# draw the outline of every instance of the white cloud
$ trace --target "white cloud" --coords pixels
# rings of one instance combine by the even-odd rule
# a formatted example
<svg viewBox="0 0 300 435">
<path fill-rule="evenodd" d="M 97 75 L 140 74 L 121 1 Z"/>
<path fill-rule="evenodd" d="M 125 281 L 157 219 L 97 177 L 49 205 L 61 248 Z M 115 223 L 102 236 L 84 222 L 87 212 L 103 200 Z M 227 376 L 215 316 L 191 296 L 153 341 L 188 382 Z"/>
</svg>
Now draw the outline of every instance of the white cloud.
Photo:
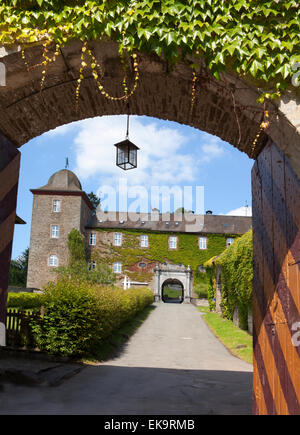
<svg viewBox="0 0 300 435">
<path fill-rule="evenodd" d="M 131 171 L 123 171 L 115 165 L 116 151 L 114 144 L 125 139 L 127 118 L 125 114 L 120 116 L 106 116 L 87 119 L 62 126 L 48 132 L 51 137 L 72 134 L 73 149 L 75 154 L 75 166 L 74 171 L 82 181 L 92 177 L 95 184 L 94 190 L 101 197 L 105 186 L 117 187 L 121 178 L 126 179 L 129 188 L 135 186 L 143 186 L 147 189 L 143 196 L 150 195 L 151 186 L 166 186 L 170 187 L 184 184 L 186 186 L 195 185 L 202 164 L 207 165 L 215 159 L 222 157 L 225 152 L 223 146 L 222 141 L 218 138 L 202 132 L 200 143 L 196 144 L 194 130 L 181 129 L 174 123 L 163 123 L 154 119 L 135 116 L 130 117 L 129 139 L 139 147 L 138 156 L 138 167 Z M 139 198 L 143 198 L 141 192 Z"/>
<path fill-rule="evenodd" d="M 183 145 L 187 144 L 188 138 L 183 136 L 178 130 L 167 127 L 160 127 L 157 123 L 145 124 L 139 118 L 134 116 L 130 117 L 130 140 L 140 148 L 138 152 L 138 169 L 124 173 L 115 165 L 115 156 L 116 150 L 114 144 L 125 139 L 126 125 L 126 116 L 111 116 L 86 120 L 81 123 L 80 130 L 75 139 L 76 163 L 75 172 L 83 179 L 96 175 L 100 177 L 102 182 L 111 183 L 111 179 L 125 176 L 129 184 L 169 184 L 177 184 L 184 181 L 191 182 L 195 180 L 197 174 L 195 164 L 195 159 L 192 153 L 186 153 Z"/>
<path fill-rule="evenodd" d="M 83 121 L 77 121 L 79 122 L 74 122 L 67 124 L 62 125 L 54 129 L 52 129 L 45 133 L 45 136 L 53 137 L 61 135 L 64 135 L 70 132 L 73 132 L 75 128 L 76 129 L 80 128 L 82 122 L 85 122 Z"/>
<path fill-rule="evenodd" d="M 221 144 L 221 140 L 217 138 L 212 136 L 208 136 L 205 143 L 202 145 L 201 150 L 202 153 L 201 160 L 204 163 L 208 163 L 212 161 L 213 159 L 218 158 L 224 155 L 225 151 Z"/>
<path fill-rule="evenodd" d="M 243 206 L 241 207 L 230 211 L 225 215 L 236 216 L 246 216 L 251 217 L 252 215 L 252 207 L 250 206 Z"/>
</svg>

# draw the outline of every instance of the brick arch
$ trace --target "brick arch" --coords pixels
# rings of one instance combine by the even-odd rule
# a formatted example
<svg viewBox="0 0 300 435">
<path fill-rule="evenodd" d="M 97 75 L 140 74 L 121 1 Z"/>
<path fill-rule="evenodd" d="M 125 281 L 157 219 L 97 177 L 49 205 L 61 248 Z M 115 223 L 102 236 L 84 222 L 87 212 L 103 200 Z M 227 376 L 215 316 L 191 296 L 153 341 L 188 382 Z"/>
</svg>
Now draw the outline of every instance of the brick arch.
<svg viewBox="0 0 300 435">
<path fill-rule="evenodd" d="M 217 136 L 255 158 L 266 144 L 267 136 L 263 132 L 253 152 L 252 145 L 262 120 L 262 105 L 256 102 L 259 95 L 258 89 L 232 74 L 225 74 L 222 81 L 214 79 L 200 61 L 201 69 L 198 82 L 194 110 L 190 113 L 192 85 L 192 72 L 190 67 L 182 63 L 171 69 L 167 62 L 157 56 L 140 54 L 139 59 L 140 80 L 137 90 L 130 100 L 130 113 L 165 119 L 192 126 Z M 79 112 L 75 112 L 75 98 L 76 80 L 79 75 L 81 45 L 80 41 L 74 41 L 61 50 L 61 55 L 49 68 L 42 96 L 40 95 L 41 67 L 33 68 L 28 73 L 18 48 L 7 53 L 3 48 L 1 62 L 6 65 L 6 87 L 0 87 L 0 104 L 1 110 L 0 131 L 18 147 L 35 137 L 58 126 L 82 119 L 105 115 L 127 114 L 127 106 L 122 102 L 110 101 L 99 93 L 90 71 L 85 72 L 86 78 L 82 83 Z M 289 93 L 279 104 L 269 104 L 271 126 L 267 135 L 291 156 L 300 145 L 300 140 L 295 128 L 300 126 L 295 121 L 299 112 L 295 108 L 295 97 Z M 116 44 L 112 42 L 92 42 L 91 46 L 104 71 L 104 85 L 112 95 L 122 95 L 123 72 Z M 26 49 L 26 57 L 30 66 L 39 64 L 42 60 L 42 47 L 38 45 Z M 294 159 L 300 167 L 300 152 Z M 289 143 L 287 151 L 286 139 L 282 144 L 282 138 L 288 138 Z"/>
<path fill-rule="evenodd" d="M 141 54 L 139 59 L 140 69 L 140 81 L 136 92 L 130 100 L 129 113 L 166 119 L 188 125 L 215 135 L 256 159 L 252 173 L 253 193 L 254 269 L 253 291 L 254 295 L 253 317 L 254 323 L 254 413 L 281 414 L 300 414 L 300 347 L 296 338 L 300 319 L 300 180 L 300 100 L 292 86 L 278 102 L 267 103 L 266 107 L 270 113 L 270 127 L 260 137 L 253 151 L 252 146 L 262 120 L 262 106 L 256 102 L 260 92 L 257 87 L 230 73 L 225 74 L 222 81 L 213 80 L 204 67 L 200 72 L 194 109 L 190 115 L 192 77 L 191 68 L 180 62 L 171 70 L 167 62 L 155 56 Z M 35 68 L 27 73 L 19 47 L 8 51 L 0 47 L 0 60 L 5 66 L 7 74 L 5 87 L 0 87 L 0 322 L 0 345 L 5 343 L 4 330 L 9 266 L 16 207 L 16 199 L 20 153 L 17 148 L 33 138 L 55 127 L 78 120 L 97 116 L 123 114 L 128 110 L 124 103 L 109 101 L 100 95 L 91 76 L 85 79 L 82 86 L 79 113 L 75 112 L 75 91 L 80 62 L 81 42 L 75 40 L 62 50 L 62 54 L 49 69 L 44 90 L 40 96 L 41 68 Z M 103 67 L 105 88 L 113 95 L 121 95 L 123 74 L 115 42 L 93 42 L 95 55 Z M 38 64 L 42 59 L 42 46 L 34 45 L 25 52 L 30 65 Z"/>
</svg>

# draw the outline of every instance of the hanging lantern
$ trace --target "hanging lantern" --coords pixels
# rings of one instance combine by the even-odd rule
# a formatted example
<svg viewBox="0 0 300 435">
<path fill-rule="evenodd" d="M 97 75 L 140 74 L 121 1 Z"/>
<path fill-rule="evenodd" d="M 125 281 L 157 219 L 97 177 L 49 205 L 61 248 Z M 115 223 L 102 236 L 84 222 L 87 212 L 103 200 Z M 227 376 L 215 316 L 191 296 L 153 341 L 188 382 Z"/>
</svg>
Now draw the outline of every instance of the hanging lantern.
<svg viewBox="0 0 300 435">
<path fill-rule="evenodd" d="M 127 117 L 127 131 L 125 140 L 116 144 L 115 143 L 116 151 L 116 165 L 122 169 L 127 170 L 132 169 L 137 167 L 137 151 L 139 148 L 129 140 L 129 114 Z"/>
</svg>

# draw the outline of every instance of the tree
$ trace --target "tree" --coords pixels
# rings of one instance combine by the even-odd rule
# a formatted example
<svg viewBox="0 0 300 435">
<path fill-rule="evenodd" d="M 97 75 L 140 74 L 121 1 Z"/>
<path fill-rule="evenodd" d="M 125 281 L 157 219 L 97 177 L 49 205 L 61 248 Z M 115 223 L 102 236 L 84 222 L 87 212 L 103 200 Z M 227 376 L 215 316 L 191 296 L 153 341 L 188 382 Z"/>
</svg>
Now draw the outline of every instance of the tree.
<svg viewBox="0 0 300 435">
<path fill-rule="evenodd" d="M 29 248 L 28 248 L 23 251 L 23 252 L 16 260 L 12 260 L 10 265 L 9 278 L 9 285 L 14 286 L 22 287 L 26 287 L 27 276 L 28 266 Z"/>
<path fill-rule="evenodd" d="M 85 246 L 85 242 L 84 237 L 77 229 L 73 229 L 68 236 L 68 243 L 69 259 L 68 266 L 59 267 L 56 271 L 58 275 L 58 278 L 65 278 L 74 279 L 78 281 L 85 281 L 97 284 L 113 284 L 115 281 L 115 275 L 107 264 L 99 264 L 94 268 L 89 267 Z"/>
<path fill-rule="evenodd" d="M 100 199 L 97 195 L 92 192 L 91 192 L 87 195 L 91 202 L 94 207 L 94 210 L 96 210 L 101 201 Z"/>
<path fill-rule="evenodd" d="M 112 270 L 110 266 L 104 263 L 100 263 L 102 264 L 97 264 L 95 268 L 94 269 L 90 269 L 88 275 L 88 281 L 97 284 L 105 285 L 114 284 L 116 280 L 116 276 L 114 272 Z"/>
</svg>

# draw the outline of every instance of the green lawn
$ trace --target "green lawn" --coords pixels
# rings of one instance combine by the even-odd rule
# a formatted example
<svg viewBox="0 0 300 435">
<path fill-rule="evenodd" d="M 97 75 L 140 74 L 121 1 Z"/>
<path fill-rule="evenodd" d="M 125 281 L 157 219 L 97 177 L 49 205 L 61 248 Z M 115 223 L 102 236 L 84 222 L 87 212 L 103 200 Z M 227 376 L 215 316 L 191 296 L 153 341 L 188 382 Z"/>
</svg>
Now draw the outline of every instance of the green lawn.
<svg viewBox="0 0 300 435">
<path fill-rule="evenodd" d="M 227 319 L 222 318 L 218 313 L 210 312 L 208 307 L 203 307 L 201 306 L 197 308 L 200 312 L 205 313 L 202 317 L 212 331 L 217 337 L 228 349 L 232 354 L 244 360 L 249 363 L 253 363 L 252 356 L 253 351 L 252 336 L 246 331 L 242 330 L 236 326 L 235 326 L 233 322 Z"/>
<path fill-rule="evenodd" d="M 163 290 L 163 295 L 164 297 L 167 296 L 170 298 L 180 298 L 178 297 L 182 296 L 182 290 L 172 288 L 168 287 L 165 287 Z"/>
</svg>

